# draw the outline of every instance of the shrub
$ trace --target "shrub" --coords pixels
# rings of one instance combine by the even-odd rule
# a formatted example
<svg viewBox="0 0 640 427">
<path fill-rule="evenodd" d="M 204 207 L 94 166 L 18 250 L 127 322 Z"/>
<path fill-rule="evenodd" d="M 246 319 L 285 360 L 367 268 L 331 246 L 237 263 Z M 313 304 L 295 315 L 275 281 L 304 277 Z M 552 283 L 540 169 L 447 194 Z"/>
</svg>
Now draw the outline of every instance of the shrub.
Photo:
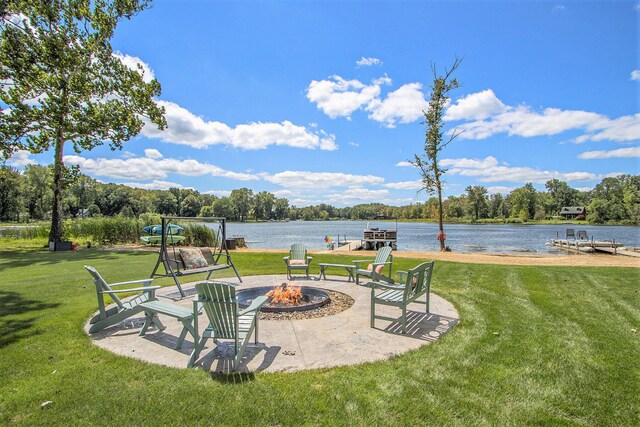
<svg viewBox="0 0 640 427">
<path fill-rule="evenodd" d="M 218 244 L 216 231 L 204 224 L 180 224 L 184 229 L 183 235 L 187 238 L 182 242 L 186 245 L 191 246 L 210 246 L 214 247 Z"/>
</svg>

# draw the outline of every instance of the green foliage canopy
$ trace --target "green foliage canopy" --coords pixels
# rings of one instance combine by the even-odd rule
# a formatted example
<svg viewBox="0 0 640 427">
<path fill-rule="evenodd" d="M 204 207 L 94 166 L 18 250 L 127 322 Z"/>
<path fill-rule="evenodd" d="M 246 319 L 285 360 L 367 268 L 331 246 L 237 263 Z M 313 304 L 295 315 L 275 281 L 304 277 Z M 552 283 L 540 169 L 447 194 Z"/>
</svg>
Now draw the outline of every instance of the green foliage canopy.
<svg viewBox="0 0 640 427">
<path fill-rule="evenodd" d="M 149 6 L 148 0 L 9 0 L 3 1 L 0 11 L 0 151 L 3 158 L 8 158 L 18 150 L 27 150 L 33 153 L 39 153 L 54 148 L 53 204 L 51 240 L 61 240 L 62 194 L 64 179 L 63 149 L 66 142 L 72 143 L 75 151 L 90 150 L 107 142 L 112 149 L 120 149 L 123 143 L 139 133 L 147 120 L 162 129 L 166 126 L 163 109 L 152 99 L 160 94 L 160 84 L 155 80 L 145 81 L 140 70 L 131 69 L 113 52 L 110 42 L 117 25 L 123 18 L 128 19 Z"/>
</svg>

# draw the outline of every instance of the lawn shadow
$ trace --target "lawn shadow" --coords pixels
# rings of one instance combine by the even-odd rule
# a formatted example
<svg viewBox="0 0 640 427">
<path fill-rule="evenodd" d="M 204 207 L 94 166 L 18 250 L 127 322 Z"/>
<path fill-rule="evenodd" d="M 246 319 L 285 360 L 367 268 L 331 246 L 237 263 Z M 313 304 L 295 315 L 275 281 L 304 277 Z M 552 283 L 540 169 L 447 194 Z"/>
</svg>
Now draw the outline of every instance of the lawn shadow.
<svg viewBox="0 0 640 427">
<path fill-rule="evenodd" d="M 29 267 L 36 265 L 51 265 L 60 263 L 62 261 L 81 261 L 86 262 L 94 260 L 101 260 L 118 259 L 118 255 L 123 251 L 113 250 L 83 249 L 83 250 L 64 252 L 50 251 L 47 249 L 39 250 L 22 250 L 0 251 L 0 271 L 9 268 Z M 137 256 L 146 256 L 151 252 L 142 250 L 140 251 L 126 251 L 128 255 Z"/>
<path fill-rule="evenodd" d="M 453 328 L 457 324 L 458 320 L 454 318 L 439 315 L 431 313 L 418 312 L 409 310 L 407 311 L 406 334 L 402 334 L 402 326 L 399 320 L 391 322 L 387 327 L 383 329 L 385 332 L 431 342 L 435 341 L 441 336 Z"/>
<path fill-rule="evenodd" d="M 38 316 L 34 316 L 27 318 L 16 319 L 10 317 L 58 307 L 61 303 L 47 303 L 40 301 L 23 298 L 18 292 L 8 291 L 0 291 L 0 348 L 7 346 L 22 339 L 30 336 L 37 335 L 42 332 L 32 329 Z"/>
</svg>

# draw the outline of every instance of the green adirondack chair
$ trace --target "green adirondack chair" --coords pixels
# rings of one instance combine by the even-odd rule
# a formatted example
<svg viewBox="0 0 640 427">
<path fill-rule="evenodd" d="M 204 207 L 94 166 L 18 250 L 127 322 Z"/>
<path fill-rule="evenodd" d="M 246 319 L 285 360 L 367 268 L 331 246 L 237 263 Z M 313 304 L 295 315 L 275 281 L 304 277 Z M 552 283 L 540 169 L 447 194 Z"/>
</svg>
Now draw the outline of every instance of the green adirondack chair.
<svg viewBox="0 0 640 427">
<path fill-rule="evenodd" d="M 91 333 L 97 332 L 105 328 L 116 324 L 127 318 L 144 311 L 144 309 L 140 304 L 145 302 L 157 300 L 155 296 L 155 290 L 160 288 L 160 286 L 151 286 L 152 279 L 148 279 L 108 284 L 97 271 L 96 269 L 90 266 L 84 266 L 93 278 L 96 290 L 99 309 L 99 313 L 90 320 L 91 325 L 89 331 Z M 126 293 L 141 292 L 139 295 L 125 302 L 118 297 L 118 294 Z M 107 310 L 104 299 L 104 295 L 109 295 L 116 305 Z M 163 325 L 157 319 L 153 321 L 159 329 L 163 329 Z M 135 287 L 121 288 L 114 290 L 113 287 L 120 287 L 127 285 L 135 285 Z"/>
<path fill-rule="evenodd" d="M 305 244 L 296 243 L 291 246 L 289 256 L 283 258 L 284 261 L 287 267 L 287 276 L 290 281 L 292 278 L 291 274 L 292 270 L 304 270 L 308 279 L 310 279 L 309 272 L 309 267 L 311 263 L 313 258 L 307 255 L 307 250 Z"/>
<path fill-rule="evenodd" d="M 429 313 L 429 299 L 430 283 L 434 265 L 434 261 L 430 261 L 421 264 L 414 268 L 407 271 L 397 271 L 398 283 L 393 284 L 377 282 L 372 282 L 371 297 L 371 327 L 375 328 L 375 319 L 380 319 L 392 321 L 400 321 L 402 325 L 402 333 L 406 335 L 407 313 L 407 306 L 411 303 L 426 304 L 426 313 Z M 384 305 L 397 307 L 401 309 L 401 316 L 397 318 L 376 315 L 376 305 Z M 417 301 L 422 295 L 426 295 L 425 301 Z M 374 280 L 378 277 L 374 272 Z"/>
<path fill-rule="evenodd" d="M 260 296 L 254 299 L 248 308 L 240 311 L 236 297 L 235 286 L 230 283 L 215 281 L 203 281 L 195 285 L 197 296 L 194 300 L 194 313 L 198 313 L 203 308 L 209 321 L 209 326 L 203 330 L 200 340 L 196 339 L 195 346 L 188 363 L 188 367 L 192 367 L 198 359 L 201 351 L 207 339 L 222 339 L 233 340 L 234 344 L 235 354 L 232 367 L 233 371 L 237 370 L 251 335 L 255 331 L 255 343 L 258 343 L 258 313 L 260 308 L 267 300 L 267 296 Z M 196 316 L 194 322 L 195 334 L 198 338 L 198 316 Z"/>
<path fill-rule="evenodd" d="M 387 278 L 392 276 L 392 261 L 393 263 L 392 248 L 389 246 L 385 246 L 378 249 L 375 260 L 360 260 L 354 261 L 356 272 L 356 284 L 359 284 L 359 276 L 363 276 L 372 278 L 372 272 L 375 272 L 382 276 L 378 279 L 392 282 L 392 280 Z M 389 267 L 388 277 L 381 274 L 375 270 L 380 266 L 384 268 L 387 264 Z M 360 266 L 366 264 L 372 264 L 372 270 Z"/>
</svg>

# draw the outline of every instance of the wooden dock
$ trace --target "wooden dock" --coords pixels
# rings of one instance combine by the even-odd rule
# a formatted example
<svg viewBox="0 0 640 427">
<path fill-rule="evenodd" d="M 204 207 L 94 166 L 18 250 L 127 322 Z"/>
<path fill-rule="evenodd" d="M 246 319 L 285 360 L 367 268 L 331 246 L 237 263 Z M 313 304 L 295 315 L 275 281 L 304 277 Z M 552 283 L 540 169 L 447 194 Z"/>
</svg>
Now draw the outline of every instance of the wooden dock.
<svg viewBox="0 0 640 427">
<path fill-rule="evenodd" d="M 350 251 L 361 250 L 363 246 L 363 242 L 360 240 L 343 240 L 345 241 L 341 241 L 339 246 L 334 250 L 336 251 Z"/>
<path fill-rule="evenodd" d="M 617 250 L 625 245 L 611 241 L 582 240 L 562 239 L 553 239 L 552 242 L 553 246 L 558 248 L 578 252 L 589 253 L 600 252 L 614 254 L 621 252 Z"/>
</svg>

